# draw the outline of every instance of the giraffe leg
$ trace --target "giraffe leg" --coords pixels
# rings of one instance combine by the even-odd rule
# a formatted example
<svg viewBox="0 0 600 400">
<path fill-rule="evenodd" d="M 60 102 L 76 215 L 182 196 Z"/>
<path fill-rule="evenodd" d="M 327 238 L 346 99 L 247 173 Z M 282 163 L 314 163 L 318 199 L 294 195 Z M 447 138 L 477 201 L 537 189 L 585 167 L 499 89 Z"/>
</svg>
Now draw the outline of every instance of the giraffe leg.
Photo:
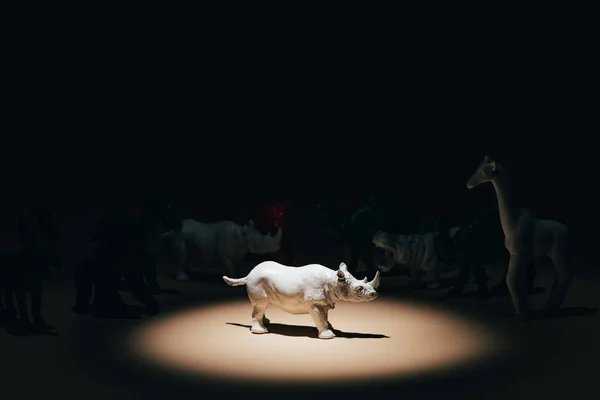
<svg viewBox="0 0 600 400">
<path fill-rule="evenodd" d="M 515 309 L 515 317 L 520 320 L 528 320 L 530 316 L 528 306 L 528 302 L 526 290 L 526 273 L 532 257 L 528 255 L 514 254 L 510 256 L 510 257 L 507 275 L 506 278 L 506 283 L 510 293 L 513 305 Z"/>
<path fill-rule="evenodd" d="M 544 311 L 545 314 L 550 315 L 557 312 L 560 308 L 566 296 L 571 283 L 573 274 L 568 262 L 566 254 L 566 246 L 561 244 L 562 245 L 556 247 L 550 256 L 557 272 L 557 280 L 552 290 L 547 304 Z"/>
</svg>

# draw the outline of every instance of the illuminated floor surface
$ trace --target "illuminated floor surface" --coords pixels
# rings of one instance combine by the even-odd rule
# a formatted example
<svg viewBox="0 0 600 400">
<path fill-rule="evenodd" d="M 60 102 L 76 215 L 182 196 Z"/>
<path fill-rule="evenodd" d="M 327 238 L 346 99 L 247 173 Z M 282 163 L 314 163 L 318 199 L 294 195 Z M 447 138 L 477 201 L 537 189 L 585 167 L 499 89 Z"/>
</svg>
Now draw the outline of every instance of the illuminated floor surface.
<svg viewBox="0 0 600 400">
<path fill-rule="evenodd" d="M 360 378 L 347 380 L 353 382 L 386 366 L 395 370 L 382 372 L 389 378 L 425 374 L 428 386 L 439 391 L 428 398 L 419 392 L 411 396 L 398 391 L 387 397 L 378 391 L 377 398 L 421 398 L 474 400 L 590 398 L 597 386 L 597 361 L 600 356 L 600 347 L 596 345 L 600 336 L 600 315 L 534 321 L 524 324 L 499 316 L 500 311 L 511 309 L 507 297 L 497 297 L 484 301 L 477 301 L 467 297 L 439 303 L 428 301 L 414 303 L 400 294 L 396 303 L 388 304 L 387 293 L 368 305 L 340 303 L 330 313 L 330 319 L 336 328 L 350 332 L 389 335 L 389 339 L 354 338 L 348 339 L 339 337 L 326 341 L 305 337 L 315 333 L 311 317 L 289 315 L 272 308 L 267 312 L 273 322 L 310 327 L 291 330 L 300 336 L 252 335 L 247 328 L 225 324 L 229 322 L 249 325 L 251 309 L 246 298 L 241 297 L 233 303 L 222 303 L 225 308 L 233 307 L 232 314 L 218 314 L 214 320 L 206 319 L 205 325 L 192 315 L 211 314 L 217 309 L 191 308 L 178 314 L 169 314 L 181 306 L 192 307 L 192 301 L 166 295 L 159 297 L 165 308 L 164 317 L 154 317 L 139 321 L 105 320 L 70 313 L 74 294 L 70 275 L 65 275 L 64 288 L 53 279 L 45 293 L 45 318 L 57 328 L 58 336 L 10 337 L 0 330 L 0 352 L 3 362 L 0 397 L 10 399 L 37 399 L 54 396 L 92 400 L 120 399 L 137 400 L 185 400 L 195 398 L 228 398 L 219 393 L 210 396 L 193 382 L 205 382 L 207 362 L 200 359 L 199 355 L 231 357 L 231 350 L 252 342 L 259 343 L 253 354 L 269 359 L 277 353 L 283 353 L 280 359 L 305 361 L 319 349 L 329 345 L 333 357 L 315 356 L 313 365 L 322 365 L 320 372 L 358 375 L 352 369 L 361 369 Z M 434 370 L 479 360 L 476 371 L 485 371 L 489 365 L 483 359 L 486 353 L 493 360 L 501 344 L 480 322 L 496 324 L 499 333 L 514 330 L 525 341 L 524 358 L 511 367 L 512 375 L 493 374 L 493 384 L 471 378 L 458 393 L 451 392 L 435 378 Z M 158 361 L 163 367 L 148 374 L 144 372 L 146 362 L 157 356 L 156 350 L 132 356 L 109 351 L 109 346 L 132 349 L 133 332 L 146 336 L 152 331 L 175 336 L 175 343 L 166 343 L 172 356 Z M 577 275 L 565 306 L 600 307 L 600 276 L 588 280 Z M 226 294 L 235 289 L 227 286 L 221 290 L 214 284 L 177 283 L 164 279 L 162 285 L 189 293 L 219 290 Z M 436 329 L 436 323 L 458 332 L 466 328 L 472 334 L 474 325 L 479 339 L 472 343 L 458 339 L 453 341 Z M 447 352 L 445 360 L 433 360 L 427 349 L 457 346 L 469 347 L 471 356 L 461 352 L 462 360 Z M 217 324 L 208 353 L 192 352 L 200 347 L 204 336 L 196 329 L 207 328 Z M 254 362 L 230 365 L 231 379 L 242 379 Z M 371 398 L 368 391 L 343 391 L 345 398 Z M 540 308 L 548 297 L 546 292 L 531 297 L 533 307 Z M 450 313 L 449 308 L 467 315 L 480 315 L 484 320 L 464 320 Z M 554 276 L 541 273 L 539 286 L 551 288 Z M 175 376 L 188 370 L 191 378 L 177 379 L 167 375 L 170 370 Z M 340 398 L 334 393 L 295 398 Z M 186 351 L 176 348 L 177 341 L 193 343 Z M 420 369 L 406 366 L 409 358 L 420 361 Z M 180 321 L 191 329 L 170 332 Z M 258 393 L 237 394 L 231 398 L 250 398 Z M 258 377 L 262 382 L 277 380 L 270 372 L 267 377 Z M 181 353 L 194 356 L 182 365 Z M 154 348 L 140 342 L 136 345 L 140 350 Z M 473 348 L 478 343 L 487 343 L 492 347 Z M 217 387 L 230 388 L 229 379 Z M 388 352 L 378 346 L 390 346 Z M 221 378 L 223 369 L 215 373 Z M 398 287 L 406 284 L 399 279 Z M 386 308 L 394 313 L 382 313 Z"/>
<path fill-rule="evenodd" d="M 337 380 L 354 381 L 409 377 L 472 364 L 492 357 L 502 351 L 506 343 L 489 329 L 456 315 L 430 307 L 380 298 L 370 303 L 338 303 L 329 315 L 331 323 L 338 332 L 336 338 L 329 340 L 317 339 L 312 319 L 309 315 L 290 315 L 272 306 L 266 312 L 271 321 L 270 333 L 259 335 L 250 333 L 251 307 L 248 301 L 237 300 L 186 311 L 141 325 L 129 339 L 134 353 L 160 367 L 205 377 L 258 382 L 329 382 Z"/>
</svg>

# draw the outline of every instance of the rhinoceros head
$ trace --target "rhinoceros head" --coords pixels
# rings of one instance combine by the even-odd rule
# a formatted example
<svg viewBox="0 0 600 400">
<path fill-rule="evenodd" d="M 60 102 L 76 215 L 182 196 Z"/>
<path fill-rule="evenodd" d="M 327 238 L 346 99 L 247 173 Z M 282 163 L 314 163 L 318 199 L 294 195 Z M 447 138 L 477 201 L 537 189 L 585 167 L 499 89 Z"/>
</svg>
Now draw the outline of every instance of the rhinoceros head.
<svg viewBox="0 0 600 400">
<path fill-rule="evenodd" d="M 275 253 L 280 250 L 281 246 L 280 243 L 282 234 L 281 227 L 279 228 L 277 233 L 273 236 L 269 234 L 264 235 L 254 227 L 254 220 L 249 220 L 248 224 L 243 227 L 244 236 L 247 248 L 250 253 L 263 254 Z"/>
<path fill-rule="evenodd" d="M 345 301 L 356 302 L 373 301 L 378 295 L 377 289 L 378 289 L 380 282 L 380 274 L 378 270 L 372 281 L 367 281 L 366 277 L 362 280 L 358 280 L 348 272 L 346 264 L 342 262 L 339 267 L 336 273 L 338 285 L 343 298 Z"/>
</svg>

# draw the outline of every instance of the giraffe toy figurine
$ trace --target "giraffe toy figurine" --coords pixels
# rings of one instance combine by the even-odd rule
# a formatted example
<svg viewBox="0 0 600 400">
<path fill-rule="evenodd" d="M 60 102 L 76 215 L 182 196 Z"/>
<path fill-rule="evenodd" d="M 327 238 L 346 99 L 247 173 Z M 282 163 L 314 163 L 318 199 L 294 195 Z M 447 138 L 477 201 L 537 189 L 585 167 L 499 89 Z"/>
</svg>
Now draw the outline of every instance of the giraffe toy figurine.
<svg viewBox="0 0 600 400">
<path fill-rule="evenodd" d="M 558 277 L 550 293 L 550 297 L 544 310 L 544 315 L 550 316 L 559 310 L 565 298 L 572 280 L 572 272 L 568 262 L 567 254 L 568 230 L 566 226 L 556 221 L 536 219 L 529 210 L 512 203 L 510 181 L 505 168 L 487 155 L 467 182 L 467 188 L 472 189 L 485 182 L 491 182 L 495 190 L 499 211 L 500 220 L 505 238 L 505 245 L 510 255 L 506 281 L 515 310 L 515 317 L 520 320 L 526 320 L 530 318 L 526 290 L 526 272 L 532 260 L 545 255 L 550 258 L 556 270 Z"/>
</svg>

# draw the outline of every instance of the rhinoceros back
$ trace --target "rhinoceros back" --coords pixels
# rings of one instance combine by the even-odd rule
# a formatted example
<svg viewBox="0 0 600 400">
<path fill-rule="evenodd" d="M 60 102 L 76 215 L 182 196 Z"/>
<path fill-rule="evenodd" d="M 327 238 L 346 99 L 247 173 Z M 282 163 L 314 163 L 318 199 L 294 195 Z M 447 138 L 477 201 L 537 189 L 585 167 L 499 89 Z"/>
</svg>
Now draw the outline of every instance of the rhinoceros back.
<svg viewBox="0 0 600 400">
<path fill-rule="evenodd" d="M 230 221 L 223 221 L 215 223 L 202 223 L 191 219 L 187 219 L 182 222 L 182 235 L 185 241 L 191 244 L 195 250 L 199 252 L 204 257 L 212 258 L 218 256 L 226 256 L 232 259 L 242 259 L 247 251 L 244 240 L 242 231 L 242 227 Z"/>
<path fill-rule="evenodd" d="M 253 268 L 247 276 L 238 282 L 234 280 L 230 280 L 233 284 L 241 285 L 242 280 L 245 280 L 249 291 L 259 288 L 269 294 L 285 297 L 293 297 L 307 290 L 317 289 L 330 282 L 335 276 L 335 271 L 318 264 L 312 264 L 299 267 L 291 267 L 272 261 L 265 261 Z"/>
</svg>

